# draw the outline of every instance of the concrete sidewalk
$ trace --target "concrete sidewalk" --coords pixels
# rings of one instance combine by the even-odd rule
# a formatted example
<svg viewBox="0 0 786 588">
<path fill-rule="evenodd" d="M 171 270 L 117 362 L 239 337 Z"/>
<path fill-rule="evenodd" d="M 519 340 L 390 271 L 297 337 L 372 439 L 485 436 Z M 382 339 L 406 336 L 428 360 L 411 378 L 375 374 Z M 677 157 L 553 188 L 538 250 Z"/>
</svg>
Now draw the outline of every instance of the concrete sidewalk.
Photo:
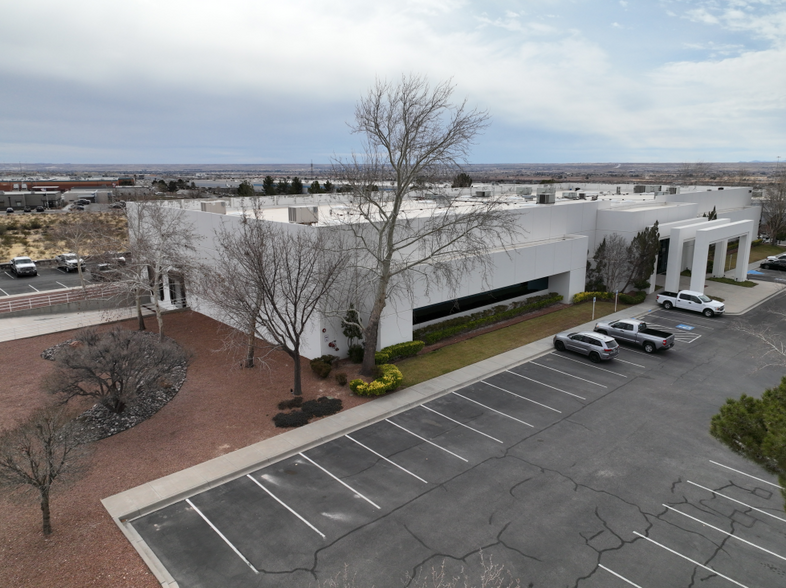
<svg viewBox="0 0 786 588">
<path fill-rule="evenodd" d="M 136 307 L 111 309 L 54 314 L 45 314 L 33 316 L 10 317 L 8 316 L 0 317 L 0 342 L 13 340 L 69 330 L 130 319 L 136 317 Z M 144 316 L 149 316 L 153 313 L 149 310 L 143 309 Z"/>
<path fill-rule="evenodd" d="M 202 491 L 239 477 L 381 420 L 542 355 L 552 350 L 552 336 L 540 340 L 394 393 L 249 446 L 101 500 L 109 513 L 164 586 L 175 586 L 174 581 L 141 539 L 128 521 L 159 509 Z M 760 282 L 753 289 L 707 281 L 707 294 L 724 298 L 728 315 L 741 315 L 786 290 L 785 284 Z M 643 304 L 627 308 L 605 317 L 605 321 L 644 315 L 659 308 L 652 293 Z M 593 330 L 595 321 L 576 327 L 576 331 Z"/>
</svg>

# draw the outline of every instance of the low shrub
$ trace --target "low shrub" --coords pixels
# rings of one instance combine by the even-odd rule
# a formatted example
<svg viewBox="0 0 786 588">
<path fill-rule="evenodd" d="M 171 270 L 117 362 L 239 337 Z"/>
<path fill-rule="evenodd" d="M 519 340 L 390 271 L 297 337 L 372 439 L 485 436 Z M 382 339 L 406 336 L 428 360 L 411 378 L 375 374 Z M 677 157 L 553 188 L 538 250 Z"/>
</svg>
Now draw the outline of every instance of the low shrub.
<svg viewBox="0 0 786 588">
<path fill-rule="evenodd" d="M 294 398 L 282 401 L 278 405 L 278 410 L 290 410 L 294 408 L 299 408 L 303 404 L 303 400 L 302 396 L 296 396 Z"/>
<path fill-rule="evenodd" d="M 508 306 L 501 305 L 473 314 L 444 321 L 415 330 L 413 334 L 417 340 L 421 340 L 427 345 L 437 342 L 446 338 L 465 333 L 495 323 L 513 318 L 520 315 L 554 305 L 563 300 L 562 296 L 556 293 L 550 293 L 545 295 L 535 296 L 522 301 L 515 302 Z"/>
<path fill-rule="evenodd" d="M 349 359 L 354 363 L 358 364 L 362 363 L 364 355 L 364 346 L 360 344 L 354 344 L 349 347 L 348 352 Z"/>
<path fill-rule="evenodd" d="M 302 408 L 303 413 L 310 417 L 315 417 L 328 416 L 339 412 L 343 407 L 342 401 L 339 399 L 326 397 L 322 396 L 316 400 L 310 400 L 303 403 Z"/>
<path fill-rule="evenodd" d="M 603 292 L 597 291 L 595 292 L 581 292 L 574 295 L 573 299 L 573 303 L 577 304 L 589 301 L 592 301 L 593 297 L 599 300 L 614 300 L 614 293 L 608 292 Z"/>
<path fill-rule="evenodd" d="M 403 375 L 396 365 L 388 364 L 378 366 L 377 371 L 378 377 L 373 382 L 367 383 L 360 379 L 352 380 L 349 385 L 353 393 L 362 396 L 379 396 L 384 394 L 397 388 L 403 380 Z"/>
<path fill-rule="evenodd" d="M 338 359 L 338 357 L 333 355 L 327 354 L 315 359 L 321 361 L 331 366 L 335 363 L 334 362 Z"/>
<path fill-rule="evenodd" d="M 313 372 L 319 377 L 323 379 L 327 378 L 333 368 L 330 364 L 325 362 L 319 358 L 310 361 L 310 366 Z"/>
<path fill-rule="evenodd" d="M 341 386 L 342 386 L 346 385 L 348 380 L 347 375 L 347 374 L 343 372 L 338 372 L 340 373 L 335 374 L 335 379 L 337 383 Z"/>
<path fill-rule="evenodd" d="M 389 363 L 390 359 L 390 354 L 384 349 L 375 353 L 375 364 L 378 365 L 385 364 Z"/>
<path fill-rule="evenodd" d="M 278 413 L 273 417 L 273 421 L 276 427 L 281 428 L 297 427 L 302 426 L 308 423 L 309 417 L 305 412 L 298 410 L 287 413 Z"/>
<path fill-rule="evenodd" d="M 638 304 L 642 303 L 645 299 L 648 294 L 644 291 L 640 291 L 632 294 L 627 294 L 623 293 L 619 294 L 619 302 L 625 304 Z"/>
<path fill-rule="evenodd" d="M 393 361 L 413 356 L 423 349 L 425 342 L 416 340 L 414 341 L 404 342 L 387 347 L 382 350 L 383 352 L 387 352 L 389 356 L 389 361 Z"/>
</svg>

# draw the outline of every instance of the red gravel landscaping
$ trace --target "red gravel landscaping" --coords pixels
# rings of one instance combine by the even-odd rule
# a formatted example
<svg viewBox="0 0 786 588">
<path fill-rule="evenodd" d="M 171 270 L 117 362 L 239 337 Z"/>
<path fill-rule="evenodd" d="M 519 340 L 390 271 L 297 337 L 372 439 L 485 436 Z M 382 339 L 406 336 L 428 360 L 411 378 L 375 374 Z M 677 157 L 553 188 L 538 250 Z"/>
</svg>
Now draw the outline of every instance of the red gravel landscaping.
<svg viewBox="0 0 786 588">
<path fill-rule="evenodd" d="M 48 539 L 42 536 L 40 510 L 35 498 L 0 497 L 0 586 L 18 588 L 68 588 L 109 587 L 155 588 L 160 585 L 100 504 L 100 499 L 278 434 L 286 429 L 276 429 L 272 422 L 279 401 L 291 398 L 292 364 L 288 356 L 278 351 L 269 359 L 270 369 L 243 370 L 230 352 L 221 349 L 223 325 L 196 313 L 185 311 L 165 316 L 165 332 L 193 354 L 185 384 L 173 400 L 150 419 L 129 430 L 96 443 L 86 476 L 68 486 L 54 486 L 51 500 L 53 533 Z M 66 332 L 0 343 L 0 428 L 11 427 L 37 407 L 54 400 L 41 390 L 41 380 L 54 366 L 39 356 L 42 351 L 72 336 Z M 303 399 L 331 396 L 342 399 L 345 410 L 369 400 L 352 395 L 347 386 L 340 387 L 331 376 L 321 381 L 313 373 L 303 358 Z M 360 367 L 351 364 L 333 370 L 346 372 L 351 381 Z M 136 321 L 119 323 L 130 330 L 136 327 Z M 155 329 L 155 320 L 147 320 L 149 330 Z"/>
</svg>

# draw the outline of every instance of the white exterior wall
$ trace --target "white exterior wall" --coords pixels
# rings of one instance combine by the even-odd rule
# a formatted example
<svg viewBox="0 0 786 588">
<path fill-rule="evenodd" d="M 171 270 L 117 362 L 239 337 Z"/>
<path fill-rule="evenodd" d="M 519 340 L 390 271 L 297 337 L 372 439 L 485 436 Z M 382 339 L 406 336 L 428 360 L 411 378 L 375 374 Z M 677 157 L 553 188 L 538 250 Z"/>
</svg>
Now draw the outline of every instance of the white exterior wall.
<svg viewBox="0 0 786 588">
<path fill-rule="evenodd" d="M 628 240 L 656 221 L 666 230 L 669 225 L 690 224 L 715 206 L 718 214 L 729 222 L 752 221 L 757 225 L 761 209 L 750 206 L 751 196 L 748 187 L 657 196 L 646 201 L 570 200 L 548 205 L 518 204 L 508 211 L 517 217 L 517 224 L 521 229 L 516 246 L 489 254 L 490 272 L 485 276 L 479 271 L 463 277 L 455 290 L 432 283 L 417 283 L 412 294 L 389 300 L 381 318 L 378 346 L 382 347 L 412 339 L 412 309 L 542 278 L 548 278 L 548 290 L 562 294 L 566 301 L 584 289 L 586 262 L 604 237 L 617 232 Z M 341 331 L 341 311 L 322 315 L 312 321 L 304 338 L 302 352 L 305 357 L 312 358 L 328 353 L 346 356 L 347 342 Z M 182 209 L 203 239 L 198 243 L 196 257 L 205 264 L 216 260 L 215 232 L 224 224 L 230 226 L 240 222 L 240 216 L 200 212 L 198 201 L 170 202 Z M 189 306 L 223 322 L 219 312 L 198 298 L 186 285 Z M 689 241 L 681 247 L 679 263 L 694 263 L 693 243 Z M 290 230 L 320 230 L 319 226 L 310 227 L 282 222 Z M 366 300 L 358 301 L 361 310 L 370 308 L 373 293 L 368 291 Z M 335 205 L 340 202 L 333 194 L 328 200 Z M 297 204 L 311 204 L 307 196 Z"/>
</svg>

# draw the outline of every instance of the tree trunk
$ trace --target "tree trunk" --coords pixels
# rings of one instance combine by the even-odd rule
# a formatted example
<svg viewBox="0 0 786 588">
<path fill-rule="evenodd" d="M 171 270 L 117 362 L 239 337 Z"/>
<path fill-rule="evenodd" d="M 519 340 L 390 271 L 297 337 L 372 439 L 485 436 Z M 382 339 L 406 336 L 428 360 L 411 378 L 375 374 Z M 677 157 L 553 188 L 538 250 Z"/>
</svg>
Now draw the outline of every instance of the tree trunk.
<svg viewBox="0 0 786 588">
<path fill-rule="evenodd" d="M 255 342 L 256 336 L 255 329 L 252 329 L 247 335 L 247 341 L 246 356 L 243 364 L 245 368 L 253 368 L 255 360 Z"/>
<path fill-rule="evenodd" d="M 162 341 L 164 340 L 164 324 L 160 302 L 158 288 L 157 286 L 154 291 L 154 298 L 155 302 L 154 306 L 159 333 L 159 340 Z"/>
<path fill-rule="evenodd" d="M 374 376 L 375 366 L 375 356 L 378 337 L 378 333 L 381 316 L 386 304 L 387 287 L 390 280 L 389 271 L 389 259 L 385 264 L 377 286 L 376 298 L 364 331 L 364 356 L 360 374 L 369 377 Z"/>
<path fill-rule="evenodd" d="M 40 488 L 40 505 L 42 513 L 43 533 L 46 536 L 50 535 L 52 531 L 50 514 L 49 493 L 49 488 Z"/>
<path fill-rule="evenodd" d="M 299 354 L 295 353 L 290 355 L 294 361 L 294 381 L 293 392 L 296 397 L 302 395 L 301 376 L 301 363 Z"/>
<path fill-rule="evenodd" d="M 142 312 L 141 293 L 138 288 L 135 291 L 135 298 L 137 311 L 138 327 L 138 331 L 145 331 L 146 327 L 143 314 Z"/>
</svg>

